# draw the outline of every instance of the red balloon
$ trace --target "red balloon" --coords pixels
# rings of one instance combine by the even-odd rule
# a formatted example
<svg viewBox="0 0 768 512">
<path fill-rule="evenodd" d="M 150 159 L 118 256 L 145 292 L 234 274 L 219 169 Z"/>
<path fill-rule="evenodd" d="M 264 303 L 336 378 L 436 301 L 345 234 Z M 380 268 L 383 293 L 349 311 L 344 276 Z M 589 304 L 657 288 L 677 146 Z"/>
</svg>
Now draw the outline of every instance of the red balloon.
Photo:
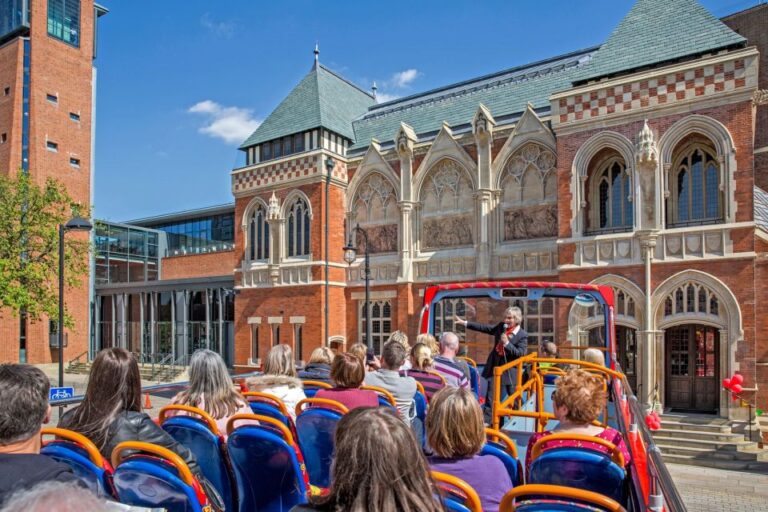
<svg viewBox="0 0 768 512">
<path fill-rule="evenodd" d="M 723 379 L 722 383 L 724 388 L 729 389 L 731 388 L 732 383 L 731 379 L 725 378 L 727 379 Z"/>
<path fill-rule="evenodd" d="M 743 391 L 743 387 L 739 384 L 732 384 L 731 389 L 735 394 L 739 394 Z"/>
<path fill-rule="evenodd" d="M 735 401 L 739 400 L 739 398 L 735 393 L 733 394 L 732 395 L 732 400 Z"/>
<path fill-rule="evenodd" d="M 739 385 L 743 383 L 744 379 L 742 375 L 737 373 L 732 376 L 730 380 L 732 385 Z"/>
<path fill-rule="evenodd" d="M 659 422 L 654 422 L 653 426 L 652 427 L 653 430 L 659 430 L 661 427 L 661 423 Z"/>
</svg>

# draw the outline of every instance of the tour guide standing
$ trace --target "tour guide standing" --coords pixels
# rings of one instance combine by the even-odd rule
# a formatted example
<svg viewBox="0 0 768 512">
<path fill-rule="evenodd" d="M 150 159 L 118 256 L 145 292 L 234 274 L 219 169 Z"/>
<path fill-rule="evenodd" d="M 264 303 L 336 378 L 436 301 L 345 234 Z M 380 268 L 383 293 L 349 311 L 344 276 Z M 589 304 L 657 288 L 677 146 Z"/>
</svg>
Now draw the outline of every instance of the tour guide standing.
<svg viewBox="0 0 768 512">
<path fill-rule="evenodd" d="M 519 307 L 508 307 L 505 312 L 505 317 L 503 321 L 496 324 L 485 324 L 464 320 L 455 315 L 455 322 L 465 326 L 469 330 L 485 333 L 494 336 L 495 346 L 488 356 L 482 375 L 488 382 L 484 411 L 486 418 L 490 418 L 494 389 L 493 382 L 494 368 L 505 364 L 525 355 L 527 351 L 527 332 L 521 328 L 522 312 Z M 502 399 L 512 393 L 516 385 L 517 373 L 516 368 L 502 374 Z"/>
</svg>

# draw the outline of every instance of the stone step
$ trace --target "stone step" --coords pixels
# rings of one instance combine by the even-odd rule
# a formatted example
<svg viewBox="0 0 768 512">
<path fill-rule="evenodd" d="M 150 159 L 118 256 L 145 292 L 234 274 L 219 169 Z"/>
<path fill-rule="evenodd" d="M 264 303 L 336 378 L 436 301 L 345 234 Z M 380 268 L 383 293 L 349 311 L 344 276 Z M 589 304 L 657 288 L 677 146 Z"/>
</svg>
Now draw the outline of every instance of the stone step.
<svg viewBox="0 0 768 512">
<path fill-rule="evenodd" d="M 696 448 L 702 450 L 740 451 L 758 447 L 756 443 L 745 440 L 743 436 L 733 435 L 736 439 L 722 440 L 693 439 L 680 437 L 659 435 L 658 431 L 653 433 L 654 441 L 658 444 L 681 447 Z"/>
<path fill-rule="evenodd" d="M 731 433 L 731 428 L 729 424 L 704 424 L 676 421 L 670 421 L 662 417 L 661 420 L 661 425 L 662 429 L 671 430 L 679 430 L 703 432 L 722 433 Z"/>
<path fill-rule="evenodd" d="M 763 473 L 768 473 L 768 462 L 759 461 L 729 460 L 716 459 L 700 456 L 680 455 L 672 454 L 662 454 L 663 460 L 667 463 L 672 463 L 706 467 L 728 470 L 741 471 L 753 471 Z"/>
<path fill-rule="evenodd" d="M 656 444 L 656 446 L 661 450 L 663 455 L 682 455 L 694 457 L 724 460 L 753 461 L 755 462 L 762 461 L 768 461 L 768 453 L 763 450 L 756 451 L 752 450 L 746 450 L 742 451 L 734 450 L 727 450 L 705 449 L 675 445 Z"/>
<path fill-rule="evenodd" d="M 714 432 L 693 430 L 675 429 L 662 428 L 653 432 L 654 438 L 671 438 L 685 440 L 698 440 L 709 441 L 732 442 L 738 442 L 744 440 L 744 436 L 739 434 L 735 434 L 731 432 L 722 432 L 718 431 Z"/>
</svg>

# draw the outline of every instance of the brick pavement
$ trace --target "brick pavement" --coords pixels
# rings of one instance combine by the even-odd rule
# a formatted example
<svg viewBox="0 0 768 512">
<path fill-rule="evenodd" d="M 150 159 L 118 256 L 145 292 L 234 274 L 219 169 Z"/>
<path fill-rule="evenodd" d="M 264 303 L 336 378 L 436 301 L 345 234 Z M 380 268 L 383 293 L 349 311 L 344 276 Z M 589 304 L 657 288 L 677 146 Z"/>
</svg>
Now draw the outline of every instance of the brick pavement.
<svg viewBox="0 0 768 512">
<path fill-rule="evenodd" d="M 768 511 L 768 475 L 762 473 L 733 471 L 675 464 L 666 464 L 689 511 L 694 512 L 749 512 Z"/>
</svg>

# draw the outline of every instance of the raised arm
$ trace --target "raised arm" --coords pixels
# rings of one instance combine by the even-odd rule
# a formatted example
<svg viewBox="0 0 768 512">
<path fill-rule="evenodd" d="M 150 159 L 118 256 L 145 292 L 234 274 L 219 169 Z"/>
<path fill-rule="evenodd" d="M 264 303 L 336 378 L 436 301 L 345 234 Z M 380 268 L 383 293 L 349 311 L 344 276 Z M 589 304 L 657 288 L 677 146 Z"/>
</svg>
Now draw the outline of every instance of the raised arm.
<svg viewBox="0 0 768 512">
<path fill-rule="evenodd" d="M 497 324 L 484 324 L 475 322 L 471 322 L 454 315 L 454 322 L 461 325 L 465 326 L 469 330 L 471 330 L 491 335 L 495 335 L 496 333 Z"/>
</svg>

